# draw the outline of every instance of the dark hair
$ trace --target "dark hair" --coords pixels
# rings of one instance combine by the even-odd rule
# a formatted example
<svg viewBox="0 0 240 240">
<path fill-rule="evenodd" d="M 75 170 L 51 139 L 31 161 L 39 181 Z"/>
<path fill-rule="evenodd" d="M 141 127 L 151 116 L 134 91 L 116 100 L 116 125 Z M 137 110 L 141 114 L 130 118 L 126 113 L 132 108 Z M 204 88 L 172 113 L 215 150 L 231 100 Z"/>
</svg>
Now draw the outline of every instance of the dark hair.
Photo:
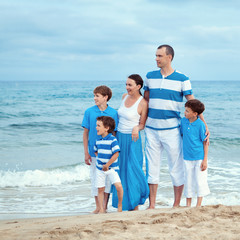
<svg viewBox="0 0 240 240">
<path fill-rule="evenodd" d="M 142 77 L 138 74 L 130 74 L 132 75 L 128 76 L 128 78 L 135 81 L 136 85 L 140 85 L 142 87 L 139 89 L 139 93 L 142 95 L 141 91 L 140 91 L 143 86 L 143 81 Z"/>
<path fill-rule="evenodd" d="M 197 112 L 198 114 L 198 115 L 202 113 L 204 113 L 202 112 L 206 109 L 205 108 L 204 104 L 200 101 L 196 99 L 190 99 L 192 100 L 188 100 L 185 104 L 185 108 L 186 107 L 190 108 L 193 112 Z"/>
<path fill-rule="evenodd" d="M 108 101 L 110 100 L 112 96 L 112 92 L 110 88 L 104 85 L 102 85 L 97 87 L 96 87 L 93 92 L 95 94 L 99 93 L 100 94 L 104 96 L 108 96 L 107 102 Z"/>
<path fill-rule="evenodd" d="M 161 45 L 156 49 L 160 49 L 165 47 L 166 49 L 166 55 L 171 55 L 172 56 L 172 60 L 171 61 L 173 60 L 174 56 L 174 50 L 170 45 L 164 44 L 165 45 Z"/>
<path fill-rule="evenodd" d="M 106 128 L 109 127 L 108 133 L 113 133 L 115 128 L 115 123 L 114 119 L 108 116 L 99 116 L 101 117 L 97 117 L 97 121 L 101 121 L 102 122 L 104 127 Z"/>
</svg>

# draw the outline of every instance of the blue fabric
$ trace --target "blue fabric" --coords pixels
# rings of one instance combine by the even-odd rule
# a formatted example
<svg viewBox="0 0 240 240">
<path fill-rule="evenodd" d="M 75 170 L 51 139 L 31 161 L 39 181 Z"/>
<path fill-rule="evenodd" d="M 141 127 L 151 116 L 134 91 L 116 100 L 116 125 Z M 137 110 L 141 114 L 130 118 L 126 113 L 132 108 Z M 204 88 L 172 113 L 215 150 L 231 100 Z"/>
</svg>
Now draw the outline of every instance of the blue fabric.
<svg viewBox="0 0 240 240">
<path fill-rule="evenodd" d="M 180 112 L 168 110 L 162 110 L 150 108 L 148 110 L 148 116 L 154 119 L 165 119 L 176 118 L 180 118 Z"/>
<path fill-rule="evenodd" d="M 96 160 L 97 160 L 96 165 L 96 167 L 100 170 L 102 170 L 103 165 L 105 165 L 111 158 L 116 152 L 120 152 L 120 150 L 117 139 L 110 133 L 105 137 L 100 139 L 96 141 L 96 143 L 94 147 L 94 151 L 98 153 Z M 117 170 L 119 169 L 118 160 L 117 158 L 109 167 L 109 169 L 114 168 L 112 169 Z"/>
<path fill-rule="evenodd" d="M 176 71 L 164 78 L 162 74 L 161 75 L 161 70 L 158 70 L 147 73 L 144 88 L 145 91 L 149 91 L 149 107 L 148 118 L 146 122 L 146 127 L 158 130 L 162 130 L 171 129 L 179 127 L 181 107 L 182 106 L 183 96 L 190 95 L 192 94 L 191 84 L 188 77 L 181 73 Z M 166 120 L 159 124 L 158 120 L 162 120 L 162 119 Z M 173 120 L 175 117 L 175 121 Z"/>
<path fill-rule="evenodd" d="M 183 98 L 183 92 L 181 92 L 165 89 L 161 89 L 157 88 L 159 89 L 151 89 L 150 93 L 149 94 L 149 98 L 154 99 L 159 99 L 170 100 L 180 102 L 182 102 Z"/>
<path fill-rule="evenodd" d="M 184 117 L 181 120 L 180 130 L 183 137 L 183 154 L 184 160 L 203 160 L 204 158 L 204 151 L 203 142 L 206 137 L 205 132 L 206 132 L 206 128 L 204 122 L 199 118 L 195 121 L 191 123 L 190 123 L 188 119 Z"/>
<path fill-rule="evenodd" d="M 99 138 L 102 137 L 97 135 L 96 124 L 96 118 L 100 116 L 108 116 L 112 117 L 115 121 L 116 126 L 115 131 L 116 131 L 118 123 L 118 118 L 117 111 L 109 106 L 103 111 L 102 111 L 97 107 L 99 106 L 94 105 L 94 106 L 89 108 L 85 111 L 84 116 L 82 123 L 82 127 L 85 128 L 87 128 L 89 131 L 88 145 L 89 153 L 91 157 L 95 157 L 94 151 L 94 147 L 96 140 L 101 139 Z"/>
<path fill-rule="evenodd" d="M 149 189 L 146 177 L 142 169 L 143 161 L 143 157 L 141 137 L 140 135 L 137 142 L 132 141 L 131 134 L 124 134 L 117 131 L 117 136 L 121 151 L 119 157 L 119 173 L 124 192 L 123 195 L 123 210 L 133 210 L 136 206 L 144 204 L 149 195 Z M 118 208 L 118 202 L 117 193 L 115 187 L 113 188 L 112 203 L 113 207 Z"/>
</svg>

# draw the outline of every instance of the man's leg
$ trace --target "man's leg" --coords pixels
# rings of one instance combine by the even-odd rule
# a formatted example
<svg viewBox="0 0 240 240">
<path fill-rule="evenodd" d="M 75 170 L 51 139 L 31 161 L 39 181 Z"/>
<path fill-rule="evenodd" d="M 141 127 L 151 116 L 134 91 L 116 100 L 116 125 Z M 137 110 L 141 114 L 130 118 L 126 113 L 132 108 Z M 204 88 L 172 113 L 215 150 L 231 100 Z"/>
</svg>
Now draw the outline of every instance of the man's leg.
<svg viewBox="0 0 240 240">
<path fill-rule="evenodd" d="M 159 180 L 160 167 L 162 148 L 162 144 L 161 146 L 160 140 L 159 131 L 147 128 L 145 129 L 146 137 L 146 146 L 145 150 L 147 165 L 147 174 L 150 193 L 149 196 L 149 208 L 147 209 L 153 209 L 155 208 L 156 198 Z"/>
<path fill-rule="evenodd" d="M 162 143 L 167 153 L 168 157 L 168 162 L 169 170 L 174 190 L 174 200 L 173 207 L 178 207 L 180 204 L 182 194 L 184 186 L 184 170 L 183 166 L 182 147 L 182 142 L 180 132 L 178 128 L 170 130 L 162 131 Z"/>
</svg>

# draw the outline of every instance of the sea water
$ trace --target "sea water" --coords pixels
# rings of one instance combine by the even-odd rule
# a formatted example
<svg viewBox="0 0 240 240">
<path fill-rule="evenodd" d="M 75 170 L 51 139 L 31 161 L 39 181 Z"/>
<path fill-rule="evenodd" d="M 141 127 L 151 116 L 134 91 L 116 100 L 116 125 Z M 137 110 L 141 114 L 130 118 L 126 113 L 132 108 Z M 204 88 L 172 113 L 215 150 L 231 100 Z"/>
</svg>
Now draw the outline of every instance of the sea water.
<svg viewBox="0 0 240 240">
<path fill-rule="evenodd" d="M 108 104 L 117 110 L 120 105 L 122 94 L 126 92 L 125 87 L 125 80 L 109 82 L 100 81 L 62 82 L 0 82 L 0 219 L 63 215 L 87 214 L 94 209 L 94 200 L 90 192 L 90 184 L 89 167 L 84 162 L 83 142 L 82 138 L 83 132 L 81 125 L 85 109 L 94 105 L 93 96 L 93 90 L 96 86 L 105 84 L 112 88 L 113 96 Z M 204 102 L 206 107 L 204 115 L 211 132 L 209 152 L 208 180 L 211 194 L 204 198 L 203 205 L 215 204 L 236 205 L 240 204 L 240 117 L 240 81 L 191 81 L 195 97 Z M 173 202 L 173 190 L 168 171 L 166 155 L 164 155 L 160 175 L 160 180 L 157 197 L 157 208 L 164 207 L 171 207 Z M 116 211 L 111 205 L 111 198 L 108 211 Z M 139 209 L 146 209 L 148 205 L 148 199 L 145 204 Z M 144 146 L 144 131 L 142 131 L 143 142 Z M 185 204 L 184 197 L 181 204 Z"/>
</svg>

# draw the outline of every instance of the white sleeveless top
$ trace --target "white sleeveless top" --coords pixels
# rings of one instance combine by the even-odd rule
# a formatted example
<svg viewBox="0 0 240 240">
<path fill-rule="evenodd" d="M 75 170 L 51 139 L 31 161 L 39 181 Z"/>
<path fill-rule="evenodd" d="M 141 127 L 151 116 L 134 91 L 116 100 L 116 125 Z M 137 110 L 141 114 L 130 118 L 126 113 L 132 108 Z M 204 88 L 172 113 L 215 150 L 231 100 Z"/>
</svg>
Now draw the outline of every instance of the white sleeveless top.
<svg viewBox="0 0 240 240">
<path fill-rule="evenodd" d="M 118 124 L 118 131 L 122 133 L 129 134 L 133 133 L 132 132 L 133 127 L 139 125 L 140 115 L 139 115 L 137 110 L 138 108 L 138 106 L 143 97 L 141 95 L 139 98 L 131 107 L 127 107 L 125 106 L 125 102 L 128 96 L 129 95 L 126 95 L 123 100 L 119 109 L 118 110 L 119 123 Z"/>
</svg>

